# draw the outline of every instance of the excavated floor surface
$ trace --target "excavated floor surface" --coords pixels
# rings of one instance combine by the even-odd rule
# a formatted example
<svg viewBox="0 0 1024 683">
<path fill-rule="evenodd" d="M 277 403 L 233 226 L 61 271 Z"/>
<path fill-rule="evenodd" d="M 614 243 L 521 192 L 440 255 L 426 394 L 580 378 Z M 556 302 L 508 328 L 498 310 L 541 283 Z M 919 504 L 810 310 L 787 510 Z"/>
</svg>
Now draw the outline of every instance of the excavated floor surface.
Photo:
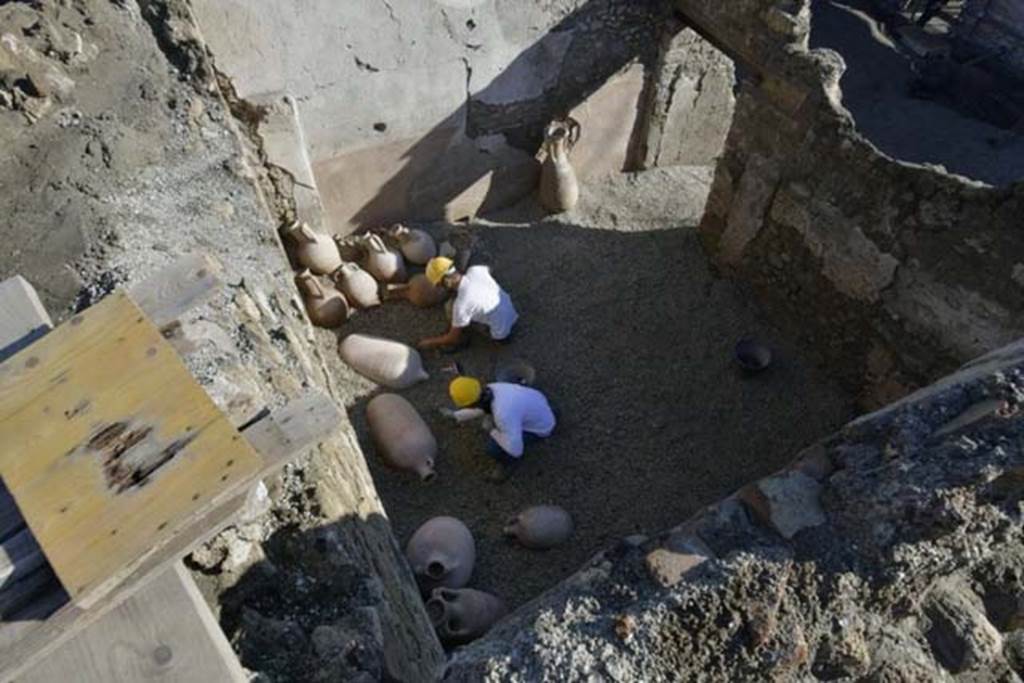
<svg viewBox="0 0 1024 683">
<path fill-rule="evenodd" d="M 553 438 L 531 448 L 510 479 L 498 485 L 485 479 L 492 463 L 483 451 L 484 435 L 472 427 L 455 428 L 436 412 L 447 403 L 447 375 L 439 370 L 452 357 L 424 354 L 431 379 L 402 393 L 419 409 L 439 439 L 438 477 L 426 485 L 413 475 L 386 469 L 373 450 L 366 428 L 365 405 L 377 388 L 351 371 L 333 352 L 336 374 L 397 538 L 404 544 L 419 525 L 436 514 L 460 517 L 475 534 L 478 558 L 471 586 L 493 591 L 515 608 L 571 573 L 609 541 L 636 533 L 667 528 L 746 483 L 783 466 L 799 448 L 832 431 L 852 416 L 851 399 L 763 316 L 746 292 L 711 273 L 695 232 L 710 180 L 710 168 L 675 168 L 624 176 L 585 189 L 579 208 L 557 219 L 543 218 L 532 201 L 469 226 L 433 226 L 438 236 L 453 230 L 477 242 L 472 262 L 489 264 L 521 313 L 516 340 L 506 348 L 479 340 L 455 357 L 466 371 L 488 378 L 498 359 L 513 355 L 527 360 L 537 368 L 537 383 L 562 414 Z M 502 523 L 522 507 L 551 502 L 571 511 L 577 528 L 569 544 L 546 552 L 527 551 L 501 538 Z M 338 337 L 354 332 L 377 334 L 410 343 L 445 328 L 443 309 L 418 310 L 403 302 L 361 313 L 338 331 Z M 774 347 L 778 361 L 763 375 L 743 377 L 734 363 L 731 349 L 738 338 L 752 332 Z M 335 334 L 323 332 L 324 343 L 335 344 Z"/>
</svg>

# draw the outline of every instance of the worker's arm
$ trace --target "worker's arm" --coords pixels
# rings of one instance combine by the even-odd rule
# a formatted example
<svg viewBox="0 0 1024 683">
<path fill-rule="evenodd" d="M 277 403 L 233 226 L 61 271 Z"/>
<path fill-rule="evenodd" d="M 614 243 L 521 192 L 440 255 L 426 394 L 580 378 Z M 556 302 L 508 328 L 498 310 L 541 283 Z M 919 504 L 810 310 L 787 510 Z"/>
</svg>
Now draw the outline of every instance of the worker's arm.
<svg viewBox="0 0 1024 683">
<path fill-rule="evenodd" d="M 421 349 L 427 349 L 448 346 L 455 346 L 461 341 L 464 330 L 463 328 L 452 326 L 445 334 L 420 340 L 417 345 Z"/>
<path fill-rule="evenodd" d="M 485 411 L 479 408 L 467 408 L 455 410 L 443 407 L 439 409 L 440 414 L 460 424 L 482 417 L 486 415 Z"/>
<path fill-rule="evenodd" d="M 485 411 L 479 408 L 466 408 L 454 411 L 453 418 L 460 424 L 485 416 Z"/>
</svg>

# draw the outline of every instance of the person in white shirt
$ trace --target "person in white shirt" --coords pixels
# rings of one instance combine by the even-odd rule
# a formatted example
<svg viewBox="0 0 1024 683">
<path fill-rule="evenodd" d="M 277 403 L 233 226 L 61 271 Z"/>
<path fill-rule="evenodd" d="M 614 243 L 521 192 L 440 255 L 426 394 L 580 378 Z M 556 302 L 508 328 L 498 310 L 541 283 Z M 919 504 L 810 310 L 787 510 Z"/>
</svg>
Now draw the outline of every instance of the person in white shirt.
<svg viewBox="0 0 1024 683">
<path fill-rule="evenodd" d="M 468 327 L 474 323 L 485 327 L 492 340 L 503 342 L 507 341 L 518 318 L 518 314 L 509 296 L 494 279 L 486 266 L 472 266 L 463 275 L 457 271 L 451 259 L 444 257 L 436 257 L 427 264 L 425 275 L 434 286 L 442 285 L 456 293 L 451 312 L 451 325 L 445 334 L 420 340 L 418 347 L 422 349 L 436 348 L 453 349 L 458 348 L 469 341 L 465 336 Z"/>
<path fill-rule="evenodd" d="M 449 395 L 458 410 L 442 409 L 442 413 L 461 424 L 479 418 L 483 418 L 483 425 L 489 436 L 487 453 L 498 461 L 497 466 L 490 478 L 498 480 L 503 479 L 508 475 L 507 466 L 518 462 L 523 456 L 526 443 L 530 441 L 550 437 L 556 425 L 556 417 L 545 395 L 534 388 L 517 384 L 498 382 L 482 385 L 480 381 L 471 377 L 461 376 L 453 379 L 449 386 Z"/>
</svg>

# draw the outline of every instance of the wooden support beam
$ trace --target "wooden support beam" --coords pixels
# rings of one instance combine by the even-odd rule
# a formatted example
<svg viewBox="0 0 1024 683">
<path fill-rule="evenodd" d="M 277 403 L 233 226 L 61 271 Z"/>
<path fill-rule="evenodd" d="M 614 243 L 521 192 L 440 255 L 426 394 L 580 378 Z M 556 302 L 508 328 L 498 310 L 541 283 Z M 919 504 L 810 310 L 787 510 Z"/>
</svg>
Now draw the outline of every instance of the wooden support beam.
<svg viewBox="0 0 1024 683">
<path fill-rule="evenodd" d="M 182 257 L 152 276 L 130 288 L 128 292 L 130 298 L 158 328 L 162 329 L 172 324 L 191 309 L 210 299 L 220 288 L 222 267 L 217 261 L 208 255 L 199 253 Z"/>
<path fill-rule="evenodd" d="M 89 628 L 80 632 L 17 679 L 21 683 L 50 683 L 56 681 L 74 681 L 78 683 L 103 683 L 156 680 L 168 683 L 194 683 L 203 682 L 244 683 L 248 679 L 213 615 L 181 562 L 177 562 L 146 585 L 146 589 L 137 593 L 101 618 Z"/>
<path fill-rule="evenodd" d="M 223 492 L 221 505 L 196 518 L 156 552 L 147 557 L 113 590 L 86 611 L 68 601 L 65 595 L 63 603 L 57 601 L 57 596 L 49 596 L 51 608 L 57 608 L 51 615 L 37 610 L 15 614 L 16 623 L 6 623 L 0 630 L 0 682 L 12 680 L 45 657 L 72 636 L 148 585 L 174 562 L 232 523 L 244 503 L 249 487 L 275 471 L 307 448 L 327 438 L 335 432 L 342 419 L 341 412 L 331 399 L 318 393 L 312 393 L 285 406 L 241 432 L 262 458 L 261 468 L 247 481 L 238 484 Z"/>
</svg>

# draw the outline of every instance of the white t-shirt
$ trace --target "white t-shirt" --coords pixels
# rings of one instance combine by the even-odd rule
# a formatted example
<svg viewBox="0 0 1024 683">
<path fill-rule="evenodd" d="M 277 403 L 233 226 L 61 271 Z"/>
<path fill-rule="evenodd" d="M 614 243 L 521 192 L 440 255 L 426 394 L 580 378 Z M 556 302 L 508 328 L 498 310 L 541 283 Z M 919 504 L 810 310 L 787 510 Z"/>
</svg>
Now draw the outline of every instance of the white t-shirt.
<svg viewBox="0 0 1024 683">
<path fill-rule="evenodd" d="M 491 414 L 496 427 L 489 434 L 511 457 L 521 457 L 523 453 L 523 431 L 543 437 L 550 436 L 557 422 L 545 396 L 535 389 L 517 384 L 503 383 L 493 383 L 488 386 L 492 393 Z"/>
<path fill-rule="evenodd" d="M 518 319 L 518 315 L 509 296 L 493 278 L 486 266 L 473 266 L 466 271 L 459 284 L 452 311 L 452 323 L 455 327 L 463 328 L 474 322 L 487 325 L 492 339 L 499 340 L 506 338 L 511 332 L 513 326 Z"/>
</svg>

